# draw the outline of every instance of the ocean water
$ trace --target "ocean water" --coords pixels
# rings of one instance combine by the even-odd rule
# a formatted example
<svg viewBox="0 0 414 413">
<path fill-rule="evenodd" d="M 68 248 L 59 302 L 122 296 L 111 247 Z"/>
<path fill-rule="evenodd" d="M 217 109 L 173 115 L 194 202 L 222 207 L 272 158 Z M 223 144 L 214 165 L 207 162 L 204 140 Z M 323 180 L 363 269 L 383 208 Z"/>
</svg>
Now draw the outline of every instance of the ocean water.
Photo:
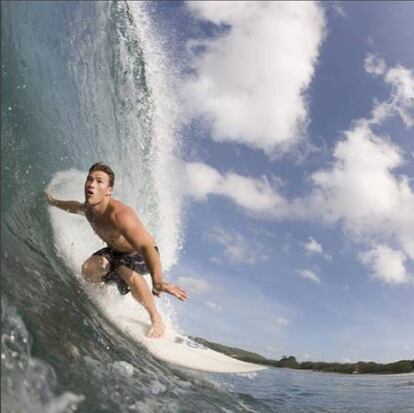
<svg viewBox="0 0 414 413">
<path fill-rule="evenodd" d="M 102 245 L 81 218 L 47 207 L 42 193 L 45 188 L 62 197 L 81 199 L 84 174 L 93 162 L 102 160 L 112 165 L 117 174 L 115 195 L 134 207 L 159 242 L 166 272 L 177 262 L 185 234 L 184 219 L 186 206 L 181 191 L 182 168 L 180 157 L 184 143 L 181 139 L 182 114 L 175 93 L 174 61 L 169 57 L 167 40 L 158 33 L 150 5 L 139 2 L 2 2 L 1 65 L 2 97 L 1 104 L 2 137 L 1 296 L 2 333 L 1 338 L 1 410 L 5 412 L 208 412 L 414 412 L 414 376 L 351 376 L 271 369 L 256 374 L 236 375 L 206 374 L 173 367 L 154 359 L 142 345 L 129 337 L 117 323 L 117 313 L 138 311 L 131 301 L 121 299 L 112 288 L 102 301 L 79 277 L 80 262 Z M 170 325 L 180 330 L 180 320 L 175 319 L 174 304 L 165 299 L 161 307 Z"/>
</svg>

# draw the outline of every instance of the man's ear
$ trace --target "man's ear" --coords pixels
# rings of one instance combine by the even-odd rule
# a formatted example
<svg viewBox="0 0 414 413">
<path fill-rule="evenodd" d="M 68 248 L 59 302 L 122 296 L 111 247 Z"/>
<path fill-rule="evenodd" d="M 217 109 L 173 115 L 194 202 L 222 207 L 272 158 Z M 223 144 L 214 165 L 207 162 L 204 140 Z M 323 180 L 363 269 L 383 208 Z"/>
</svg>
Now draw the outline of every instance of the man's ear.
<svg viewBox="0 0 414 413">
<path fill-rule="evenodd" d="M 112 190 L 113 188 L 112 187 L 108 187 L 107 196 L 112 196 Z"/>
</svg>

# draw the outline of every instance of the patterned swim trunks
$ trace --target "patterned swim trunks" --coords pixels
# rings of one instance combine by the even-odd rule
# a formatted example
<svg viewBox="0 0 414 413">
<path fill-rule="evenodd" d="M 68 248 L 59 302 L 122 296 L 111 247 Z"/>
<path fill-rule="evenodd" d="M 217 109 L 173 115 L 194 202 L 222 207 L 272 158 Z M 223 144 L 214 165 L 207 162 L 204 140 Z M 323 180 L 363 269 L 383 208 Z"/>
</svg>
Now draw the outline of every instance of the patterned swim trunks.
<svg viewBox="0 0 414 413">
<path fill-rule="evenodd" d="M 110 265 L 110 271 L 102 277 L 102 281 L 106 283 L 116 283 L 119 291 L 123 295 L 130 292 L 130 288 L 126 282 L 121 278 L 117 270 L 119 266 L 123 265 L 137 273 L 142 275 L 150 273 L 144 258 L 137 252 L 131 254 L 119 252 L 109 247 L 105 247 L 95 252 L 92 256 L 101 256 L 107 259 Z M 158 249 L 156 246 L 155 248 L 158 253 Z"/>
</svg>

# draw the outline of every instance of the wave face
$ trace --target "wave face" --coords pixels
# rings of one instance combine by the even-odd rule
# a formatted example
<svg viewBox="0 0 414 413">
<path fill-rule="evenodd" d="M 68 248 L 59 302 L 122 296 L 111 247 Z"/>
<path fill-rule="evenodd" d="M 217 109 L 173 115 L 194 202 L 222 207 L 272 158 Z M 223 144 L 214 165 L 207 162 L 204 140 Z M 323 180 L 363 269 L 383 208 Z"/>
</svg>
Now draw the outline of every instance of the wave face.
<svg viewBox="0 0 414 413">
<path fill-rule="evenodd" d="M 100 160 L 110 164 L 116 172 L 115 196 L 133 206 L 158 241 L 166 271 L 176 262 L 181 244 L 182 200 L 179 189 L 180 166 L 179 161 L 179 104 L 172 99 L 173 79 L 167 77 L 161 70 L 169 64 L 159 44 L 154 42 L 149 18 L 142 3 L 76 2 L 3 2 L 2 9 L 2 176 L 2 366 L 2 409 L 9 412 L 24 411 L 52 412 L 67 411 L 75 407 L 85 412 L 120 411 L 148 409 L 153 411 L 158 406 L 170 406 L 164 411 L 177 411 L 178 402 L 184 392 L 194 404 L 198 387 L 214 393 L 211 385 L 189 382 L 187 376 L 157 362 L 141 345 L 122 333 L 100 310 L 77 278 L 81 260 L 101 246 L 81 217 L 69 217 L 47 207 L 42 192 L 48 186 L 58 196 L 81 199 L 85 173 L 93 162 Z"/>
<path fill-rule="evenodd" d="M 1 308 L 2 320 L 2 396 L 1 407 L 3 412 L 123 412 L 128 411 L 151 412 L 345 411 L 336 409 L 349 405 L 349 400 L 358 400 L 350 411 L 379 411 L 382 405 L 394 406 L 391 397 L 398 397 L 401 412 L 408 406 L 410 386 L 393 387 L 392 383 L 376 392 L 376 385 L 346 385 L 331 378 L 274 370 L 265 372 L 254 379 L 236 376 L 203 375 L 175 369 L 154 359 L 143 346 L 121 331 L 114 316 L 125 308 L 120 308 L 119 296 L 111 294 L 106 302 L 96 302 L 79 279 L 79 266 L 83 259 L 101 246 L 82 218 L 47 208 L 42 191 L 48 186 L 58 196 L 82 199 L 83 180 L 88 167 L 98 159 L 110 164 L 116 172 L 115 196 L 132 205 L 159 242 L 165 270 L 170 269 L 178 259 L 182 241 L 183 200 L 180 191 L 180 104 L 174 100 L 174 78 L 169 74 L 172 68 L 144 4 L 137 2 L 2 2 L 2 94 L 1 109 L 2 131 L 2 195 L 1 242 L 2 270 Z M 164 310 L 173 322 L 173 313 L 166 303 Z M 366 400 L 375 392 L 375 403 Z M 338 404 L 338 388 L 342 389 Z"/>
</svg>

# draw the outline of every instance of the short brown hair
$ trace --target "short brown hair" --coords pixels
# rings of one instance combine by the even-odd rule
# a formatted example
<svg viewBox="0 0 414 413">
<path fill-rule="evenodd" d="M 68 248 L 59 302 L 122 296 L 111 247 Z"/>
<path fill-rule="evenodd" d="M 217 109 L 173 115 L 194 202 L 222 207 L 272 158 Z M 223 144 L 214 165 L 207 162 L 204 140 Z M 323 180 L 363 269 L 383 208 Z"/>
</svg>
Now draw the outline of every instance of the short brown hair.
<svg viewBox="0 0 414 413">
<path fill-rule="evenodd" d="M 115 176 L 113 170 L 107 165 L 101 162 L 97 162 L 90 167 L 89 172 L 90 173 L 96 171 L 101 171 L 105 173 L 109 176 L 109 186 L 112 187 L 114 186 Z"/>
</svg>

